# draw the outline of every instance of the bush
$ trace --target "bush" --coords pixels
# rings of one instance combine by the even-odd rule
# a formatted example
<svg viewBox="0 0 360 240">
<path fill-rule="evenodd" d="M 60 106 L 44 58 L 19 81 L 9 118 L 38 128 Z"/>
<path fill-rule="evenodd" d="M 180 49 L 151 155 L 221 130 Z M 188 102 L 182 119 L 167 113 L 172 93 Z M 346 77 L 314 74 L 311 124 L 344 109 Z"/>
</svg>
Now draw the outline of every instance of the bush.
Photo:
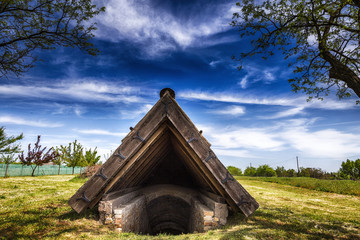
<svg viewBox="0 0 360 240">
<path fill-rule="evenodd" d="M 228 166 L 227 169 L 230 173 L 231 174 L 234 176 L 242 176 L 242 170 L 236 167 L 232 166 Z"/>
<path fill-rule="evenodd" d="M 257 168 L 256 172 L 256 176 L 272 177 L 276 176 L 276 174 L 275 170 L 268 165 L 264 164 L 266 165 L 262 165 Z"/>
<path fill-rule="evenodd" d="M 98 170 L 99 169 L 101 168 L 101 165 L 96 165 L 92 166 L 86 167 L 86 169 L 83 173 L 82 172 L 80 176 L 83 178 L 88 178 L 94 175 Z"/>
<path fill-rule="evenodd" d="M 247 167 L 244 172 L 244 175 L 247 176 L 256 176 L 256 168 L 252 167 Z"/>
<path fill-rule="evenodd" d="M 347 161 L 342 162 L 341 167 L 339 171 L 339 176 L 344 179 L 351 179 L 353 180 L 360 179 L 360 159 L 358 159 L 354 161 L 347 159 Z"/>
<path fill-rule="evenodd" d="M 278 166 L 275 170 L 277 176 L 280 177 L 286 177 L 287 173 L 287 171 L 283 166 L 281 167 Z"/>
</svg>

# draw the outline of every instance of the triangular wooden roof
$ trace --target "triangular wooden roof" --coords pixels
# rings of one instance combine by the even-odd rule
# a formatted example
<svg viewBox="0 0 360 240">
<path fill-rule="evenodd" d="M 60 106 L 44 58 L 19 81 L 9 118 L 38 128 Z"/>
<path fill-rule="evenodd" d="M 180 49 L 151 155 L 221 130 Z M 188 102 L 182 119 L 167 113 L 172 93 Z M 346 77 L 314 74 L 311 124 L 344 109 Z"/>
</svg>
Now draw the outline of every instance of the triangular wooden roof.
<svg viewBox="0 0 360 240">
<path fill-rule="evenodd" d="M 175 94 L 173 90 L 169 89 L 163 89 L 160 94 L 160 99 L 145 116 L 131 131 L 122 141 L 121 145 L 117 148 L 113 155 L 102 165 L 101 169 L 82 186 L 69 200 L 69 204 L 78 214 L 88 208 L 92 208 L 98 203 L 104 194 L 110 191 L 140 186 L 148 179 L 151 173 L 159 164 L 164 159 L 171 153 L 177 157 L 187 169 L 193 179 L 200 188 L 205 189 L 222 196 L 234 211 L 241 210 L 246 216 L 250 215 L 260 206 L 255 200 L 241 185 L 238 181 L 233 178 L 211 149 L 209 143 L 201 134 L 175 100 Z"/>
</svg>

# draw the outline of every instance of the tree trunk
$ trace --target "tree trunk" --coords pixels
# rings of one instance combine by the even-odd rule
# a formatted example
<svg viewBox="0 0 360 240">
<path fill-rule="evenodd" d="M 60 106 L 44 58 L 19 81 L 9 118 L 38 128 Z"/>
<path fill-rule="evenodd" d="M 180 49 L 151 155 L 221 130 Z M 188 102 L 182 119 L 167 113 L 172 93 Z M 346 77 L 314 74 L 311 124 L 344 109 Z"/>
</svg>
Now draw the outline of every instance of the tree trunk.
<svg viewBox="0 0 360 240">
<path fill-rule="evenodd" d="M 337 66 L 332 68 L 331 68 L 329 73 L 329 77 L 332 78 L 338 79 L 345 82 L 349 88 L 351 88 L 356 94 L 360 99 L 360 78 L 350 69 L 348 67 L 344 68 L 344 66 Z"/>
<path fill-rule="evenodd" d="M 33 171 L 32 170 L 32 175 L 30 176 L 34 177 L 34 173 L 37 167 L 37 165 L 35 165 L 34 169 L 31 165 L 31 167 Z"/>
<path fill-rule="evenodd" d="M 9 163 L 6 164 L 5 176 L 3 177 L 7 177 L 7 174 Z"/>
<path fill-rule="evenodd" d="M 74 168 L 76 167 L 73 167 L 72 175 L 74 175 Z"/>
<path fill-rule="evenodd" d="M 59 163 L 58 175 L 60 175 L 60 169 L 61 165 Z"/>
<path fill-rule="evenodd" d="M 360 99 L 360 79 L 352 69 L 351 69 L 340 61 L 327 50 L 326 47 L 322 46 L 322 44 L 319 44 L 319 49 L 321 53 L 321 57 L 328 62 L 331 66 L 331 68 L 329 72 L 329 77 L 335 79 L 345 82 L 349 88 L 351 88 Z"/>
</svg>

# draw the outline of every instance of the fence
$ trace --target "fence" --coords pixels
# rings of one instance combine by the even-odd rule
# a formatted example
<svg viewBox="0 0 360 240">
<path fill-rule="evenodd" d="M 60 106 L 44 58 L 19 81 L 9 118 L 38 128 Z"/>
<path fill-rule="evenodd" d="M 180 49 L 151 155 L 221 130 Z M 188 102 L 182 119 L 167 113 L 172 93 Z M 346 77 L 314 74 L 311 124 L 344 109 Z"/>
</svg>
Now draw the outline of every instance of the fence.
<svg viewBox="0 0 360 240">
<path fill-rule="evenodd" d="M 45 165 L 41 166 L 38 166 L 33 174 L 37 176 L 46 175 L 59 175 L 72 174 L 73 169 L 72 167 L 62 166 L 60 168 L 60 174 L 59 171 L 59 166 L 57 165 Z M 9 164 L 7 172 L 8 177 L 9 176 L 31 176 L 32 172 L 32 170 L 31 166 L 26 166 L 19 164 Z M 6 164 L 0 164 L 0 177 L 5 176 L 6 166 Z M 75 167 L 74 172 L 74 174 L 78 174 L 82 173 L 85 169 L 86 168 L 80 167 Z"/>
</svg>

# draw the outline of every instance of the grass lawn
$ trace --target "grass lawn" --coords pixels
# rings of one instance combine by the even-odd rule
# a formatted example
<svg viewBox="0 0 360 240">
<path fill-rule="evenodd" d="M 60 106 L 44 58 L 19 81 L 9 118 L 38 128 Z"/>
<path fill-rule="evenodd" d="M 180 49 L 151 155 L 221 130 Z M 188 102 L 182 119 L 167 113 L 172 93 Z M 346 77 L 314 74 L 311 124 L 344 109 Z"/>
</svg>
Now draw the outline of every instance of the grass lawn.
<svg viewBox="0 0 360 240">
<path fill-rule="evenodd" d="M 153 236 L 145 236 L 128 233 L 116 233 L 109 227 L 98 223 L 96 209 L 87 211 L 81 215 L 77 214 L 67 205 L 67 201 L 83 183 L 83 180 L 72 180 L 74 176 L 68 175 L 60 176 L 22 177 L 0 178 L 0 239 L 95 239 L 360 239 L 360 197 L 355 195 L 345 195 L 319 191 L 275 183 L 262 181 L 258 179 L 242 177 L 238 178 L 240 182 L 260 204 L 260 208 L 250 217 L 246 219 L 240 214 L 233 214 L 229 219 L 229 223 L 223 228 L 203 233 L 172 236 L 167 235 Z"/>
<path fill-rule="evenodd" d="M 242 177 L 237 176 L 236 178 L 242 180 L 256 180 L 260 181 L 271 182 L 299 187 L 315 190 L 326 192 L 338 193 L 340 194 L 355 195 L 360 196 L 360 181 L 346 180 L 331 180 L 331 181 L 323 179 L 316 179 L 308 177 L 252 177 L 240 176 Z"/>
</svg>

